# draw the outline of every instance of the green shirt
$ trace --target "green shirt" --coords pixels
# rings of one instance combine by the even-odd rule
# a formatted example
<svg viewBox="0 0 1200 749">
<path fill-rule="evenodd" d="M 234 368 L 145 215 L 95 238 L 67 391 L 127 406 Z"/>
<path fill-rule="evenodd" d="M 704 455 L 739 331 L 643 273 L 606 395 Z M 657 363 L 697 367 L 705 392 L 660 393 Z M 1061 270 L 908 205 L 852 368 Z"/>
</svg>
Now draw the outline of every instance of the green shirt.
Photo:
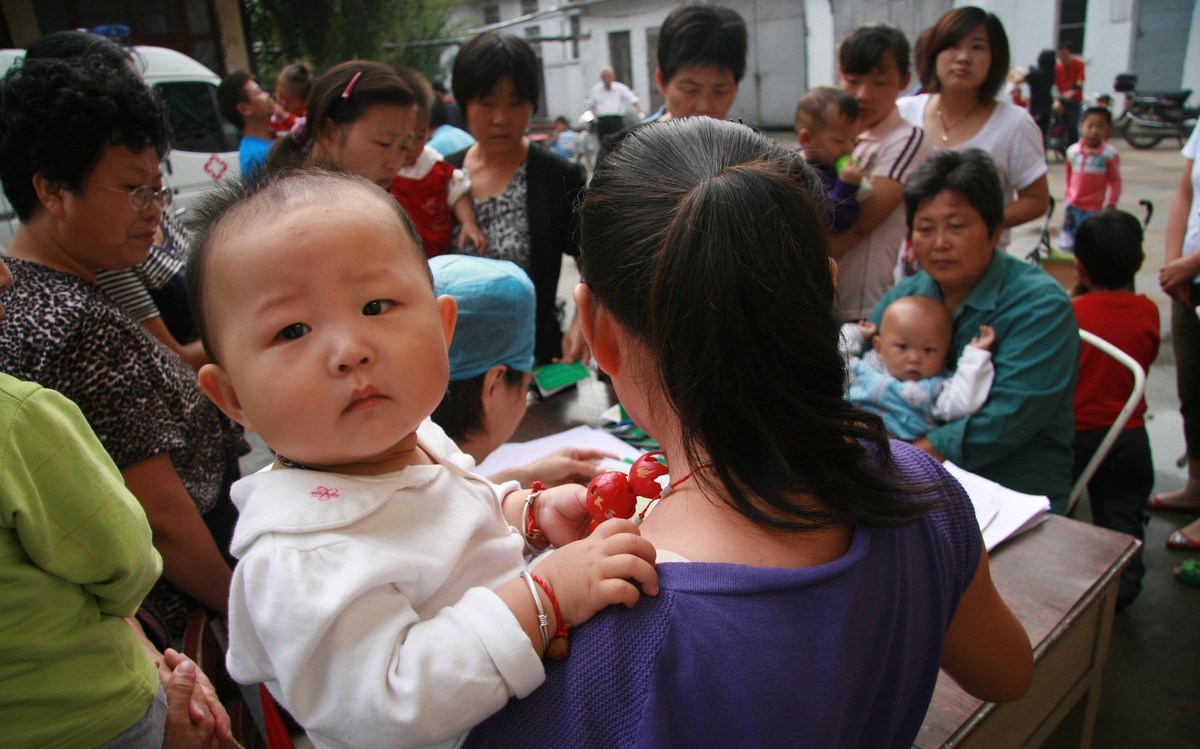
<svg viewBox="0 0 1200 749">
<path fill-rule="evenodd" d="M 950 461 L 1013 490 L 1050 497 L 1054 511 L 1064 511 L 1071 484 L 1073 421 L 1072 401 L 1080 354 L 1078 327 L 1068 297 L 1060 285 L 1044 271 L 997 249 L 982 278 L 953 314 L 954 332 L 949 361 L 955 361 L 983 323 L 994 327 L 997 339 L 991 348 L 996 374 L 987 402 L 977 413 L 933 428 L 926 434 L 934 448 Z M 874 308 L 870 320 L 878 325 L 885 307 L 896 298 L 913 295 L 943 300 L 939 285 L 924 271 L 895 285 Z"/>
<path fill-rule="evenodd" d="M 0 588 L 4 591 L 0 613 L 0 728 L 5 746 L 34 747 L 96 746 L 127 730 L 145 714 L 158 688 L 157 670 L 124 618 L 132 615 L 161 572 L 161 560 L 152 545 L 150 527 L 140 504 L 125 488 L 124 479 L 76 406 L 57 392 L 0 373 Z"/>
</svg>

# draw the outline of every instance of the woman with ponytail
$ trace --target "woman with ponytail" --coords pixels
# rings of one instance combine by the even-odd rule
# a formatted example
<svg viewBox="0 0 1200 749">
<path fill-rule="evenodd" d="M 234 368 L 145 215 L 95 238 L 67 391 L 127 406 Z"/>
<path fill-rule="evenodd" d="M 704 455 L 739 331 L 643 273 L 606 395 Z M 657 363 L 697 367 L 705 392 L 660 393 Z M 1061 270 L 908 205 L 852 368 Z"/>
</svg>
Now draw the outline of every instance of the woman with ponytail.
<svg viewBox="0 0 1200 749">
<path fill-rule="evenodd" d="M 671 491 L 646 515 L 640 531 L 658 548 L 659 597 L 643 597 L 632 610 L 608 609 L 571 634 L 571 655 L 548 665 L 546 685 L 473 731 L 469 746 L 739 746 L 866 747 L 911 745 L 918 732 L 942 667 L 973 695 L 992 701 L 1017 699 L 1030 685 L 1032 662 L 1029 639 L 992 584 L 977 522 L 963 490 L 930 456 L 901 442 L 889 442 L 880 420 L 843 400 L 844 371 L 819 183 L 801 157 L 742 126 L 702 117 L 638 128 L 597 170 L 582 208 L 581 283 L 574 292 L 584 334 L 632 419 L 660 442 L 670 471 Z"/>
<path fill-rule="evenodd" d="M 277 141 L 268 157 L 266 172 L 307 163 L 340 167 L 357 174 L 388 190 L 399 169 L 403 166 L 408 149 L 414 147 L 410 137 L 416 123 L 417 95 L 393 66 L 362 60 L 352 60 L 336 64 L 314 82 L 307 104 L 307 118 L 293 126 L 290 135 Z"/>
</svg>

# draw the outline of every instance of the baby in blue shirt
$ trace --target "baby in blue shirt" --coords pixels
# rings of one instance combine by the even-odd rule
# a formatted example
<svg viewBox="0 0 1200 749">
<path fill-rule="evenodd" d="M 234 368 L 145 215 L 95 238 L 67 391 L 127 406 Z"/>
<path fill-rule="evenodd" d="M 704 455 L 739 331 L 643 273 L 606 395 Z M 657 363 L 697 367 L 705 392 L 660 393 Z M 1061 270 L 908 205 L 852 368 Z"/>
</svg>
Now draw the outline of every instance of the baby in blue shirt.
<svg viewBox="0 0 1200 749">
<path fill-rule="evenodd" d="M 965 347 L 953 373 L 946 373 L 945 367 L 952 338 L 952 322 L 948 310 L 935 299 L 921 296 L 907 296 L 895 300 L 885 310 L 872 348 L 861 357 L 855 356 L 876 332 L 874 324 L 868 322 L 848 323 L 842 327 L 842 349 L 849 366 L 849 385 L 846 397 L 856 405 L 881 415 L 889 434 L 907 441 L 919 440 L 931 426 L 974 414 L 986 401 L 995 375 L 989 349 L 996 336 L 991 326 L 980 325 L 980 334 Z"/>
</svg>

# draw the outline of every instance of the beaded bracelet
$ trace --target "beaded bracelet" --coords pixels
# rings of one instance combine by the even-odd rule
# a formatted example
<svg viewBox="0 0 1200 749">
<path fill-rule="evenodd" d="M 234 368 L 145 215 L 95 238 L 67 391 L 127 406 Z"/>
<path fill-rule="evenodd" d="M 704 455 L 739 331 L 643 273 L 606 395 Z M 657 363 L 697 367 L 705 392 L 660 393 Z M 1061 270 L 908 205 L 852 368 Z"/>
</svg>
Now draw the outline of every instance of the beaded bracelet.
<svg viewBox="0 0 1200 749">
<path fill-rule="evenodd" d="M 549 649 L 549 619 L 545 612 L 538 589 L 534 582 L 535 578 L 528 571 L 522 570 L 520 575 L 526 582 L 533 598 L 537 609 L 537 616 L 539 629 L 543 645 L 543 654 Z"/>
<path fill-rule="evenodd" d="M 546 593 L 551 602 L 558 625 L 557 629 L 545 652 L 546 656 L 554 660 L 561 660 L 569 654 L 569 644 L 567 638 L 568 629 L 570 625 L 563 620 L 557 599 L 550 585 L 540 577 L 531 574 L 530 576 Z"/>
<path fill-rule="evenodd" d="M 549 545 L 544 534 L 537 525 L 536 520 L 535 501 L 545 489 L 544 485 L 538 480 L 531 483 L 531 491 L 525 501 L 522 513 L 522 525 L 521 530 L 527 552 L 533 556 L 546 549 Z"/>
</svg>

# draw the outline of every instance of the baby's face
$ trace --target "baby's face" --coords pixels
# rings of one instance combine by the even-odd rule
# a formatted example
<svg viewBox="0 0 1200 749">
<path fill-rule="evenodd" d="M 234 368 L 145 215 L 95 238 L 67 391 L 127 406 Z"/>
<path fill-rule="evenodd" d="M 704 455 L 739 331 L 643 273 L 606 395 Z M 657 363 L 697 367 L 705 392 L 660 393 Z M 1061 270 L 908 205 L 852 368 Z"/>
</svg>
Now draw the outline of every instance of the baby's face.
<svg viewBox="0 0 1200 749">
<path fill-rule="evenodd" d="M 844 116 L 833 104 L 826 108 L 824 126 L 808 130 L 810 146 L 805 150 L 807 156 L 832 167 L 838 159 L 852 153 L 857 130 L 854 121 Z"/>
<path fill-rule="evenodd" d="M 380 199 L 351 193 L 228 230 L 216 239 L 208 260 L 210 315 L 223 364 L 218 368 L 235 393 L 235 408 L 226 410 L 248 429 L 259 432 L 270 448 L 296 462 L 349 473 L 380 473 L 414 463 L 417 427 L 440 402 L 448 382 L 447 348 L 453 328 L 456 307 L 449 297 L 434 298 L 427 265 L 397 217 Z"/>
<path fill-rule="evenodd" d="M 405 168 L 411 167 L 416 163 L 429 139 L 430 134 L 429 121 L 429 113 L 416 108 L 413 128 L 409 135 L 409 141 L 404 163 Z"/>
<path fill-rule="evenodd" d="M 874 344 L 877 355 L 891 376 L 901 380 L 919 380 L 929 378 L 943 373 L 950 342 L 950 336 L 943 326 L 928 317 L 915 314 L 891 315 L 885 312 L 881 330 Z"/>
</svg>

